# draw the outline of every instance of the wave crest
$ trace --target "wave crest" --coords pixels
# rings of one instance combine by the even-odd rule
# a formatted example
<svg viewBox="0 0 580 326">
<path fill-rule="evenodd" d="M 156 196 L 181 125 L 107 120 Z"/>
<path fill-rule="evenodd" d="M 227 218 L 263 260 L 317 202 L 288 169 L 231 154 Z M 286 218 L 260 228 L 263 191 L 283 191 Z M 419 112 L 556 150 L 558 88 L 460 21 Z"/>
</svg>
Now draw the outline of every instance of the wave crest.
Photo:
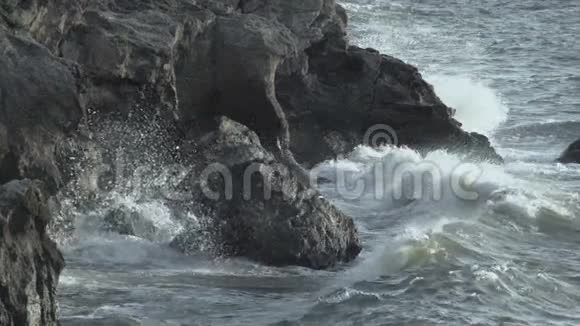
<svg viewBox="0 0 580 326">
<path fill-rule="evenodd" d="M 434 75 L 425 77 L 434 87 L 437 94 L 445 104 L 456 109 L 456 114 L 455 118 L 463 124 L 463 128 L 468 131 L 489 135 L 501 124 L 507 120 L 509 108 L 503 103 L 501 98 L 491 87 L 480 81 L 465 77 L 444 75 Z"/>
</svg>

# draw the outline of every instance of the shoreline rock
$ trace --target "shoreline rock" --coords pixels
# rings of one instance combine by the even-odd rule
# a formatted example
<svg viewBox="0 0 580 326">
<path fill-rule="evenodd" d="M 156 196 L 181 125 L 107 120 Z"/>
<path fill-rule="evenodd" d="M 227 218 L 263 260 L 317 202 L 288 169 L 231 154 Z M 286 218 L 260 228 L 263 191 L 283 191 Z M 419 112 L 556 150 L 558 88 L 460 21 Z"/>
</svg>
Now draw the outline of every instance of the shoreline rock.
<svg viewBox="0 0 580 326">
<path fill-rule="evenodd" d="M 309 166 L 351 151 L 359 144 L 374 145 L 369 133 L 376 127 L 390 139 L 392 145 L 405 145 L 424 151 L 440 148 L 463 152 L 475 160 L 485 160 L 495 162 L 503 162 L 502 158 L 497 154 L 485 136 L 463 131 L 460 123 L 453 118 L 454 110 L 446 106 L 435 94 L 432 86 L 423 80 L 416 68 L 390 56 L 382 55 L 374 49 L 363 49 L 352 46 L 347 48 L 334 46 L 324 43 L 315 45 L 306 51 L 309 57 L 307 72 L 303 69 L 294 69 L 297 73 L 278 77 L 278 95 L 288 117 L 292 138 L 291 148 L 299 162 Z M 389 130 L 380 130 L 380 126 L 388 126 Z"/>
<path fill-rule="evenodd" d="M 315 190 L 303 185 L 293 170 L 276 159 L 273 155 L 263 148 L 257 135 L 246 127 L 228 118 L 221 117 L 217 119 L 218 129 L 202 137 L 202 141 L 197 143 L 199 157 L 207 160 L 197 165 L 212 168 L 194 172 L 190 183 L 196 183 L 193 189 L 195 206 L 203 207 L 203 211 L 197 209 L 197 213 L 214 217 L 214 222 L 210 227 L 218 243 L 216 251 L 229 256 L 242 256 L 272 265 L 299 265 L 317 269 L 322 269 L 353 260 L 362 249 L 353 220 L 334 207 Z M 195 253 L 198 230 L 186 230 L 172 242 L 171 246 L 183 252 Z M 196 175 L 205 175 L 205 178 L 197 179 Z"/>
<path fill-rule="evenodd" d="M 0 70 L 2 74 L 0 81 L 0 173 L 0 183 L 5 183 L 15 179 L 29 178 L 43 180 L 52 193 L 70 180 L 61 167 L 65 163 L 63 158 L 66 145 L 64 140 L 68 132 L 76 130 L 84 114 L 80 101 L 76 65 L 54 56 L 44 47 L 24 35 L 17 35 L 0 27 Z"/>
<path fill-rule="evenodd" d="M 576 163 L 580 164 L 580 139 L 569 145 L 569 146 L 561 155 L 558 159 L 557 161 L 561 163 L 567 164 L 572 163 Z"/>
<path fill-rule="evenodd" d="M 0 262 L 0 324 L 8 326 L 19 326 L 23 325 L 44 326 L 58 325 L 58 306 L 56 294 L 56 289 L 59 275 L 64 266 L 64 260 L 55 243 L 51 241 L 45 231 L 50 219 L 46 195 L 40 182 L 25 180 L 11 182 L 0 186 Z"/>
<path fill-rule="evenodd" d="M 56 291 L 59 275 L 64 266 L 64 260 L 56 245 L 49 237 L 46 231 L 51 219 L 47 199 L 70 180 L 62 166 L 67 144 L 64 140 L 69 132 L 76 129 L 83 114 L 79 100 L 75 65 L 53 56 L 48 50 L 25 35 L 16 33 L 0 25 L 0 96 L 0 262 L 0 324 L 10 326 L 30 325 L 34 326 L 59 325 L 58 307 Z"/>
<path fill-rule="evenodd" d="M 310 187 L 304 169 L 352 150 L 357 145 L 368 142 L 368 131 L 377 125 L 388 125 L 396 134 L 396 145 L 407 145 L 422 151 L 439 148 L 465 152 L 475 160 L 502 161 L 485 136 L 463 131 L 460 123 L 453 118 L 453 109 L 444 105 L 415 67 L 375 50 L 350 46 L 346 35 L 347 13 L 333 0 L 136 0 L 54 1 L 7 1 L 0 8 L 0 184 L 25 183 L 29 189 L 37 189 L 22 179 L 41 180 L 48 188 L 45 196 L 81 194 L 80 200 L 91 201 L 91 193 L 109 191 L 99 185 L 103 167 L 113 165 L 119 150 L 126 151 L 131 163 L 126 168 L 130 174 L 137 163 L 160 166 L 175 163 L 192 168 L 186 183 L 175 188 L 191 194 L 187 202 L 174 204 L 205 216 L 223 254 L 247 257 L 268 264 L 294 264 L 315 268 L 325 268 L 354 260 L 361 249 L 354 222 Z M 57 322 L 54 294 L 63 259 L 45 234 L 44 226 L 23 217 L 30 229 L 22 241 L 9 244 L 19 250 L 17 257 L 28 257 L 34 250 L 45 277 L 38 280 L 43 297 L 41 313 L 28 318 L 28 323 L 35 326 L 38 315 L 46 325 Z M 223 180 L 202 178 L 203 170 L 217 161 L 231 172 L 233 189 L 230 199 L 222 192 L 219 200 L 209 200 L 201 187 L 219 188 Z M 10 299 L 8 308 L 0 309 L 0 320 L 19 324 L 27 305 Z M 178 235 L 172 245 L 185 253 L 195 247 L 195 230 Z M 126 146 L 125 141 L 133 133 L 148 133 L 151 128 L 160 132 L 160 144 L 143 143 L 152 137 L 142 136 L 136 146 Z M 15 201 L 6 201 L 6 213 L 27 204 L 29 199 L 19 191 Z M 263 176 L 245 184 L 244 175 L 250 166 Z M 245 185 L 255 194 L 261 194 L 271 184 L 271 196 L 244 197 Z M 7 270 L 7 279 L 26 278 L 33 274 L 17 275 L 17 270 Z M 19 209 L 21 216 L 47 215 Z M 33 244 L 32 250 L 21 247 L 24 242 Z M 108 175 L 105 183 L 115 182 L 114 176 Z M 3 287 L 23 285 L 16 281 Z"/>
</svg>

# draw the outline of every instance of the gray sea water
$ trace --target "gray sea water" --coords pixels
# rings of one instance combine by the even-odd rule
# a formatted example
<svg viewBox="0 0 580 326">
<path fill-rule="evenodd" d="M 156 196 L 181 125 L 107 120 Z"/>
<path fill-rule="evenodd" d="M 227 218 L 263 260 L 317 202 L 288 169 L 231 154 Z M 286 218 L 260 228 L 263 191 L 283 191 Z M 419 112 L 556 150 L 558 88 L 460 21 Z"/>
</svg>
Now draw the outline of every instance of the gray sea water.
<svg viewBox="0 0 580 326">
<path fill-rule="evenodd" d="M 313 271 L 301 268 L 272 268 L 237 259 L 221 260 L 180 256 L 165 248 L 166 236 L 150 241 L 78 230 L 77 240 L 63 247 L 68 265 L 60 280 L 59 295 L 63 325 L 543 325 L 580 325 L 580 165 L 560 165 L 553 162 L 565 147 L 580 136 L 580 2 L 576 0 L 540 1 L 536 0 L 342 0 L 350 15 L 351 43 L 377 49 L 416 65 L 446 103 L 457 109 L 457 117 L 467 129 L 487 134 L 507 162 L 502 166 L 481 163 L 471 167 L 481 173 L 472 186 L 480 195 L 477 201 L 466 201 L 449 192 L 436 200 L 429 196 L 403 204 L 399 201 L 377 199 L 369 193 L 352 200 L 344 198 L 331 183 L 321 189 L 334 203 L 355 218 L 364 242 L 364 251 L 354 263 L 329 271 Z M 365 179 L 376 163 L 400 162 L 436 164 L 443 180 L 450 179 L 463 158 L 439 150 L 422 157 L 410 149 L 360 147 L 347 158 L 321 164 L 320 170 L 342 170 Z M 139 210 L 168 234 L 174 232 L 169 209 L 158 202 L 138 202 L 129 196 L 118 195 L 114 200 Z M 392 194 L 403 184 L 386 184 L 385 193 Z"/>
</svg>

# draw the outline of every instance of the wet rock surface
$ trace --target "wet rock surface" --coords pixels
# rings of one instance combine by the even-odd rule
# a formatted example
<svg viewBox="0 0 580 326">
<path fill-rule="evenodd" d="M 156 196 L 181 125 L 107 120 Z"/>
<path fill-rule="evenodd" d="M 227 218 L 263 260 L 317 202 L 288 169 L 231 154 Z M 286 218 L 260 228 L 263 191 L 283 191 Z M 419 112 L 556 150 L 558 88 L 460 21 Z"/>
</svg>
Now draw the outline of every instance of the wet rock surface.
<svg viewBox="0 0 580 326">
<path fill-rule="evenodd" d="M 229 255 L 243 256 L 274 265 L 300 265 L 318 269 L 332 266 L 338 262 L 347 262 L 355 258 L 361 249 L 356 228 L 352 220 L 334 207 L 315 190 L 302 183 L 299 175 L 262 147 L 257 135 L 246 127 L 225 117 L 217 118 L 217 130 L 205 135 L 198 144 L 200 156 L 209 161 L 199 165 L 210 167 L 199 174 L 206 176 L 192 189 L 202 210 L 198 213 L 215 217 L 215 223 L 210 226 L 220 243 L 220 250 Z M 187 229 L 172 242 L 172 246 L 185 252 L 196 250 L 199 232 L 195 229 Z"/>
<path fill-rule="evenodd" d="M 82 194 L 83 200 L 95 200 L 94 192 L 106 192 L 116 179 L 104 174 L 103 166 L 114 165 L 119 149 L 126 151 L 129 161 L 150 164 L 149 153 L 163 153 L 158 165 L 177 163 L 193 170 L 179 189 L 189 191 L 187 202 L 175 204 L 203 214 L 224 255 L 242 256 L 273 265 L 295 264 L 315 268 L 325 268 L 354 260 L 361 249 L 354 223 L 311 187 L 306 168 L 350 151 L 359 144 L 382 145 L 368 132 L 376 126 L 388 126 L 393 133 L 387 143 L 410 146 L 425 151 L 438 147 L 463 152 L 477 160 L 501 161 L 485 136 L 465 132 L 453 117 L 453 109 L 445 106 L 415 68 L 393 57 L 350 45 L 346 36 L 347 14 L 334 0 L 160 0 L 32 1 L 7 0 L 0 4 L 0 182 L 3 190 L 2 201 L 3 236 L 0 240 L 0 253 L 13 263 L 0 266 L 0 325 L 50 325 L 56 322 L 57 308 L 53 297 L 63 259 L 46 235 L 45 226 L 51 215 L 27 194 L 37 193 L 35 183 L 23 179 L 40 180 L 46 185 L 42 196 Z M 109 217 L 109 225 L 118 232 L 135 235 L 135 215 L 126 212 Z M 184 252 L 192 252 L 199 229 L 182 232 L 171 245 Z M 230 179 L 203 173 L 216 162 L 229 173 Z M 147 144 L 150 129 L 163 132 L 161 145 Z M 128 134 L 141 135 L 138 146 L 122 146 Z M 82 191 L 66 189 L 72 183 L 83 186 Z M 222 186 L 232 183 L 229 191 Z"/>
<path fill-rule="evenodd" d="M 580 138 L 579 140 L 571 144 L 562 154 L 558 159 L 558 162 L 563 163 L 580 163 Z"/>
<path fill-rule="evenodd" d="M 50 219 L 50 214 L 48 208 L 43 183 L 35 181 L 22 180 L 10 182 L 0 186 L 0 259 L 0 318 L 0 324 L 8 326 L 33 325 L 58 325 L 58 307 L 56 295 L 56 287 L 59 275 L 64 266 L 64 261 L 54 242 L 51 241 L 46 233 L 46 227 Z"/>
</svg>

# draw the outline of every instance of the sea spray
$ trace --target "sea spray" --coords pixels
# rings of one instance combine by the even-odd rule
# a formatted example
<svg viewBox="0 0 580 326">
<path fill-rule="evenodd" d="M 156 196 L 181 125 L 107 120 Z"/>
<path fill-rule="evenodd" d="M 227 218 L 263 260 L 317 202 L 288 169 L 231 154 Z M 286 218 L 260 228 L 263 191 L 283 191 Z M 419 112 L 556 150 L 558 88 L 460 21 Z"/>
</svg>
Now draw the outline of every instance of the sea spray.
<svg viewBox="0 0 580 326">
<path fill-rule="evenodd" d="M 425 75 L 426 80 L 434 85 L 435 91 L 444 103 L 456 110 L 455 118 L 462 123 L 465 130 L 484 134 L 489 136 L 500 124 L 506 121 L 508 114 L 508 108 L 503 102 L 501 98 L 496 91 L 481 81 L 466 77 L 445 75 Z"/>
</svg>

